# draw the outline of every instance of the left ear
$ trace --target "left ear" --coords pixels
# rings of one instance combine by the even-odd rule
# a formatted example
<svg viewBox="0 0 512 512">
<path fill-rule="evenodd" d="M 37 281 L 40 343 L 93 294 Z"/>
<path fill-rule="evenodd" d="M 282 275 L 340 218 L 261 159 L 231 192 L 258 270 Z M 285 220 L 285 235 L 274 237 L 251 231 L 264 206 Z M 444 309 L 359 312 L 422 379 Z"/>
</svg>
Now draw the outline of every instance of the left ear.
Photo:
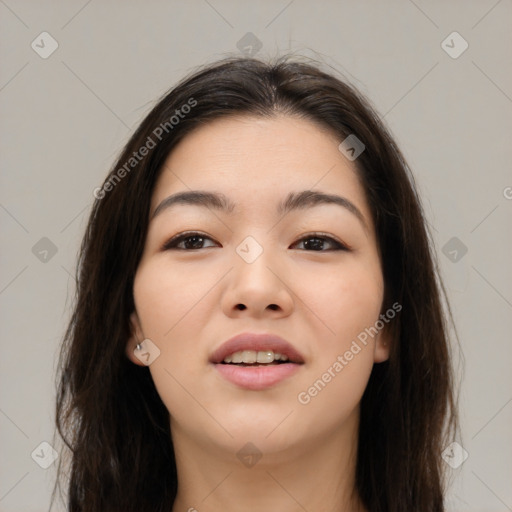
<svg viewBox="0 0 512 512">
<path fill-rule="evenodd" d="M 374 356 L 374 363 L 380 363 L 386 361 L 389 357 L 390 348 L 392 341 L 392 333 L 390 328 L 388 324 L 379 332 L 375 341 Z"/>
</svg>

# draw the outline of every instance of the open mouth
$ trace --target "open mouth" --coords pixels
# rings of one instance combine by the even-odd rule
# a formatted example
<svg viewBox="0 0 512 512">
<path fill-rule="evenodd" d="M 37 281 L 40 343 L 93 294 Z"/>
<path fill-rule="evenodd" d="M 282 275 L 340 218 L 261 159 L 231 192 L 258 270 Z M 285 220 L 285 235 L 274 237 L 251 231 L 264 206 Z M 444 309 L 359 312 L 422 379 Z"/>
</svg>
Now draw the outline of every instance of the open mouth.
<svg viewBox="0 0 512 512">
<path fill-rule="evenodd" d="M 303 356 L 290 343 L 276 335 L 268 334 L 245 333 L 236 336 L 227 341 L 210 355 L 210 362 L 221 377 L 238 387 L 253 391 L 258 391 L 273 387 L 300 371 L 305 362 Z"/>
<path fill-rule="evenodd" d="M 269 350 L 260 351 L 246 350 L 242 350 L 229 355 L 215 365 L 223 377 L 239 387 L 251 390 L 262 390 L 273 386 L 295 373 L 303 363 L 295 362 L 290 360 L 287 355 L 282 354 Z"/>
<path fill-rule="evenodd" d="M 227 363 L 223 362 L 219 364 L 221 364 L 232 365 L 244 367 L 248 366 L 250 367 L 259 366 L 263 367 L 272 366 L 283 364 L 284 364 L 288 363 L 284 361 L 274 361 L 270 363 L 241 363 Z"/>
<path fill-rule="evenodd" d="M 266 366 L 294 362 L 296 361 L 291 361 L 287 355 L 276 352 L 272 350 L 262 350 L 258 351 L 254 350 L 239 350 L 225 357 L 220 363 L 223 364 L 231 364 L 243 366 L 253 366 L 257 365 Z"/>
</svg>

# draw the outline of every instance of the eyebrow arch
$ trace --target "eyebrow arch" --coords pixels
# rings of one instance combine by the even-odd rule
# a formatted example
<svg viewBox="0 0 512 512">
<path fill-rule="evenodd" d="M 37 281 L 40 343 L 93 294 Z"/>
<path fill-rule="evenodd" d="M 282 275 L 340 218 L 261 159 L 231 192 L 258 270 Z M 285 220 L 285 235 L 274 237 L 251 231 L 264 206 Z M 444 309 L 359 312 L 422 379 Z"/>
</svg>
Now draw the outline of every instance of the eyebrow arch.
<svg viewBox="0 0 512 512">
<path fill-rule="evenodd" d="M 368 231 L 368 226 L 362 213 L 353 203 L 346 198 L 338 195 L 325 193 L 320 191 L 309 190 L 305 190 L 300 192 L 292 192 L 277 206 L 277 214 L 283 216 L 292 211 L 297 210 L 301 210 L 323 204 L 336 204 L 346 209 L 359 219 L 366 231 Z M 191 205 L 214 209 L 232 215 L 236 208 L 236 204 L 234 203 L 222 193 L 197 190 L 193 190 L 175 193 L 162 200 L 150 217 L 153 219 L 165 210 L 177 204 Z"/>
</svg>

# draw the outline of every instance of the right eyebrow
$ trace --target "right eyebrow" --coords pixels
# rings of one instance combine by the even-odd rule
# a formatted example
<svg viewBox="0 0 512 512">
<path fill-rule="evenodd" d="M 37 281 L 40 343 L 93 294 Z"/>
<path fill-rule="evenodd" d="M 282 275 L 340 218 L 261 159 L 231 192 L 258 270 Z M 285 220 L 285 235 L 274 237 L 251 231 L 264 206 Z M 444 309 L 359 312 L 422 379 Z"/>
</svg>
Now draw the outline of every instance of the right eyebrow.
<svg viewBox="0 0 512 512">
<path fill-rule="evenodd" d="M 232 215 L 236 207 L 237 206 L 233 203 L 222 193 L 193 190 L 191 191 L 185 191 L 176 193 L 169 196 L 160 202 L 151 216 L 151 219 L 153 219 L 164 210 L 168 209 L 177 204 L 190 205 L 215 209 Z"/>
</svg>

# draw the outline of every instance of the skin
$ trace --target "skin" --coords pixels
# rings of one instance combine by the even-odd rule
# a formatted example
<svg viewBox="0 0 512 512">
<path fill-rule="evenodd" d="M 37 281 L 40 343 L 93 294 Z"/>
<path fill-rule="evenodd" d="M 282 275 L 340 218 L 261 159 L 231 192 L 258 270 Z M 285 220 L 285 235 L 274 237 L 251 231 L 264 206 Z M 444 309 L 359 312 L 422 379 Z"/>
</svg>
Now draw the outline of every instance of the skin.
<svg viewBox="0 0 512 512">
<path fill-rule="evenodd" d="M 133 289 L 136 308 L 131 318 L 134 336 L 127 343 L 126 354 L 134 364 L 143 365 L 134 354 L 135 345 L 148 337 L 161 351 L 149 368 L 159 394 L 169 412 L 172 440 L 175 448 L 179 485 L 173 512 L 195 508 L 198 512 L 248 510 L 312 511 L 365 510 L 353 492 L 360 401 L 374 364 L 386 360 L 389 354 L 388 331 L 384 327 L 307 405 L 299 403 L 298 394 L 309 389 L 350 347 L 357 335 L 380 319 L 384 289 L 381 261 L 370 210 L 354 165 L 337 150 L 341 140 L 308 120 L 282 116 L 270 119 L 244 117 L 217 119 L 186 136 L 168 157 L 152 196 L 151 215 L 162 200 L 173 193 L 195 189 L 221 192 L 238 205 L 236 215 L 191 205 L 178 205 L 163 211 L 150 221 L 144 250 L 136 275 Z M 305 363 L 296 374 L 269 389 L 254 391 L 239 388 L 223 378 L 209 362 L 210 354 L 230 337 L 246 331 L 275 333 L 289 341 L 303 355 Z M 367 228 L 350 211 L 336 204 L 321 205 L 278 216 L 274 208 L 290 191 L 315 190 L 338 194 L 350 200 L 362 212 Z M 235 248 L 250 234 L 263 247 L 263 253 L 250 265 L 239 256 Z M 348 245 L 351 251 L 332 251 L 337 246 L 328 240 L 318 249 L 307 248 L 302 237 L 318 231 Z M 204 233 L 204 244 L 182 241 L 179 249 L 162 250 L 162 246 L 175 235 L 189 230 Z M 249 441 L 263 454 L 253 467 L 244 466 L 235 454 Z"/>
</svg>

